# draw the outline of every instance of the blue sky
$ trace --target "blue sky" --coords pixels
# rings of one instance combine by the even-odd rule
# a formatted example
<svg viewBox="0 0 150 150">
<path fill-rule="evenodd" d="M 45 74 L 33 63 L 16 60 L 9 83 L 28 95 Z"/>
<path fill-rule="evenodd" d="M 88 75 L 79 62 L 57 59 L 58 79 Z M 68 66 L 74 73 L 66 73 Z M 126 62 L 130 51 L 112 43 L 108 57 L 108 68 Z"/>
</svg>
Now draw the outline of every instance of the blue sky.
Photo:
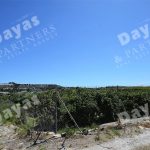
<svg viewBox="0 0 150 150">
<path fill-rule="evenodd" d="M 33 44 L 25 45 L 28 49 L 13 57 L 2 57 L 0 65 L 0 83 L 6 83 L 12 81 L 19 83 L 41 83 L 58 84 L 64 86 L 72 86 L 95 87 L 113 85 L 150 85 L 150 61 L 149 56 L 150 46 L 146 44 L 146 40 L 140 38 L 136 41 L 132 41 L 125 46 L 121 46 L 119 41 L 117 35 L 123 32 L 131 33 L 132 30 L 140 27 L 149 24 L 150 12 L 150 0 L 80 0 L 0 0 L 0 34 L 2 37 L 5 30 L 22 23 L 23 20 L 27 20 L 36 15 L 40 21 L 39 25 L 27 31 L 21 30 L 21 40 L 51 25 L 56 29 L 57 36 L 39 44 L 38 39 L 35 47 Z M 138 46 L 140 43 L 144 43 L 148 50 L 136 53 L 128 58 L 125 52 L 126 49 L 132 49 Z M 8 48 L 11 44 L 18 41 L 14 38 L 10 40 L 5 40 L 0 43 L 0 49 L 2 53 L 6 47 Z M 115 62 L 115 57 L 119 57 L 120 62 Z"/>
</svg>

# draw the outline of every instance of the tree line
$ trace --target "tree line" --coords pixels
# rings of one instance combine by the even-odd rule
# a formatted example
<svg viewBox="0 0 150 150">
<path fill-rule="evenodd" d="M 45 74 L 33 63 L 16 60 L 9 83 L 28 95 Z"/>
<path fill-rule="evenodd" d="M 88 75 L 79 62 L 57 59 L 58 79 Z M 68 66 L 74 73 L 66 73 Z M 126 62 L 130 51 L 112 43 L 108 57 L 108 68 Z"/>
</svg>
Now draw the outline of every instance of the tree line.
<svg viewBox="0 0 150 150">
<path fill-rule="evenodd" d="M 25 115 L 32 117 L 37 118 L 39 124 L 45 124 L 45 127 L 52 123 L 52 128 L 55 128 L 56 114 L 57 111 L 57 120 L 59 129 L 67 127 L 73 127 L 75 123 L 71 120 L 67 111 L 64 107 L 60 99 L 61 98 L 72 115 L 80 127 L 90 126 L 93 124 L 99 124 L 111 122 L 117 120 L 118 118 L 117 114 L 125 111 L 130 114 L 132 110 L 136 108 L 139 109 L 139 106 L 143 106 L 147 103 L 150 104 L 150 87 L 118 87 L 96 88 L 82 88 L 79 87 L 75 88 L 67 88 L 51 89 L 41 92 L 34 93 L 32 92 L 20 93 L 14 92 L 6 95 L 0 94 L 0 110 L 5 109 L 13 104 L 17 103 L 21 103 L 25 98 L 31 99 L 32 95 L 36 94 L 41 103 L 39 105 L 29 109 Z M 54 94 L 54 90 L 59 93 L 60 97 Z M 20 123 L 21 121 L 15 120 L 16 123 Z M 36 115 L 36 110 L 38 112 Z M 141 113 L 142 116 L 142 112 Z"/>
</svg>

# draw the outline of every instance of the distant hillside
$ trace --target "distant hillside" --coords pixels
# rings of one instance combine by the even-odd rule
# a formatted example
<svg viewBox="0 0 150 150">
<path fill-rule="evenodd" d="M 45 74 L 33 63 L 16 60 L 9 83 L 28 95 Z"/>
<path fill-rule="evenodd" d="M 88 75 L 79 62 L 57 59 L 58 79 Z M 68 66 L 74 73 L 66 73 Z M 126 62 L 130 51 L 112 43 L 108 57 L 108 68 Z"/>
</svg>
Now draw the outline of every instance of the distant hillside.
<svg viewBox="0 0 150 150">
<path fill-rule="evenodd" d="M 31 90 L 42 91 L 40 90 L 44 91 L 42 90 L 52 89 L 61 88 L 61 86 L 54 84 L 21 84 L 13 82 L 8 82 L 10 83 L 4 83 L 0 84 L 0 91 L 3 92 L 7 92 L 12 90 L 19 91 L 33 91 Z"/>
</svg>

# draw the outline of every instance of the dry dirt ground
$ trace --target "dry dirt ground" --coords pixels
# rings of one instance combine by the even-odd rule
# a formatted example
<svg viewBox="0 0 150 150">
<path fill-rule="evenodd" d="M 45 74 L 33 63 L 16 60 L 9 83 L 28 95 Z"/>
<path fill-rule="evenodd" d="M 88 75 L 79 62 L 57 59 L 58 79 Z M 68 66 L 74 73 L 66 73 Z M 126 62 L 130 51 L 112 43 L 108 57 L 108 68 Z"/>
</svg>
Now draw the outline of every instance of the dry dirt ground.
<svg viewBox="0 0 150 150">
<path fill-rule="evenodd" d="M 142 121 L 136 122 L 132 120 L 132 124 L 131 122 L 125 123 L 127 124 L 125 128 L 124 129 L 116 130 L 112 129 L 109 127 L 115 125 L 115 123 L 107 124 L 100 127 L 100 130 L 92 131 L 89 135 L 85 136 L 81 135 L 77 135 L 73 137 L 66 140 L 65 144 L 66 150 L 109 150 L 107 149 L 114 150 L 132 150 L 138 147 L 145 145 L 149 145 L 150 143 L 150 121 L 149 119 L 144 122 Z M 61 146 L 63 140 L 64 139 L 60 138 L 53 140 L 47 140 L 47 142 L 42 143 L 35 146 L 31 146 L 33 142 L 33 140 L 29 140 L 29 138 L 23 139 L 18 138 L 18 136 L 16 132 L 16 127 L 12 125 L 8 126 L 0 126 L 0 150 L 52 150 L 58 150 Z"/>
<path fill-rule="evenodd" d="M 108 150 L 106 149 L 115 150 L 133 150 L 139 147 L 146 146 L 144 145 L 149 145 L 150 143 L 150 129 L 144 129 L 143 133 L 139 134 L 140 135 L 135 135 L 132 137 L 126 137 L 120 138 L 118 137 L 108 142 L 107 142 L 100 144 L 87 148 L 83 149 L 84 150 Z"/>
</svg>

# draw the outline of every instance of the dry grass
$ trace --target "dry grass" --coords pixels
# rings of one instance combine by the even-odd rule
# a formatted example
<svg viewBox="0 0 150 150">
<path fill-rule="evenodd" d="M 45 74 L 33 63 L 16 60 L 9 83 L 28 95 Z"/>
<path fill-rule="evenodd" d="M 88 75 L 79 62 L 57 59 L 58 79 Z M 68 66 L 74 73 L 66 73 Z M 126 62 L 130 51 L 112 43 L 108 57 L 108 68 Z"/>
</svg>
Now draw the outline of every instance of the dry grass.
<svg viewBox="0 0 150 150">
<path fill-rule="evenodd" d="M 140 129 L 136 126 L 130 126 L 128 127 L 124 128 L 126 129 L 120 129 L 113 127 L 115 128 L 110 128 L 104 129 L 102 132 L 99 128 L 95 136 L 95 141 L 104 142 L 106 142 L 116 137 L 132 137 L 132 136 L 140 134 L 142 132 L 141 129 Z"/>
<path fill-rule="evenodd" d="M 148 146 L 142 146 L 138 148 L 134 149 L 137 150 L 150 150 L 150 145 L 146 145 Z"/>
</svg>

